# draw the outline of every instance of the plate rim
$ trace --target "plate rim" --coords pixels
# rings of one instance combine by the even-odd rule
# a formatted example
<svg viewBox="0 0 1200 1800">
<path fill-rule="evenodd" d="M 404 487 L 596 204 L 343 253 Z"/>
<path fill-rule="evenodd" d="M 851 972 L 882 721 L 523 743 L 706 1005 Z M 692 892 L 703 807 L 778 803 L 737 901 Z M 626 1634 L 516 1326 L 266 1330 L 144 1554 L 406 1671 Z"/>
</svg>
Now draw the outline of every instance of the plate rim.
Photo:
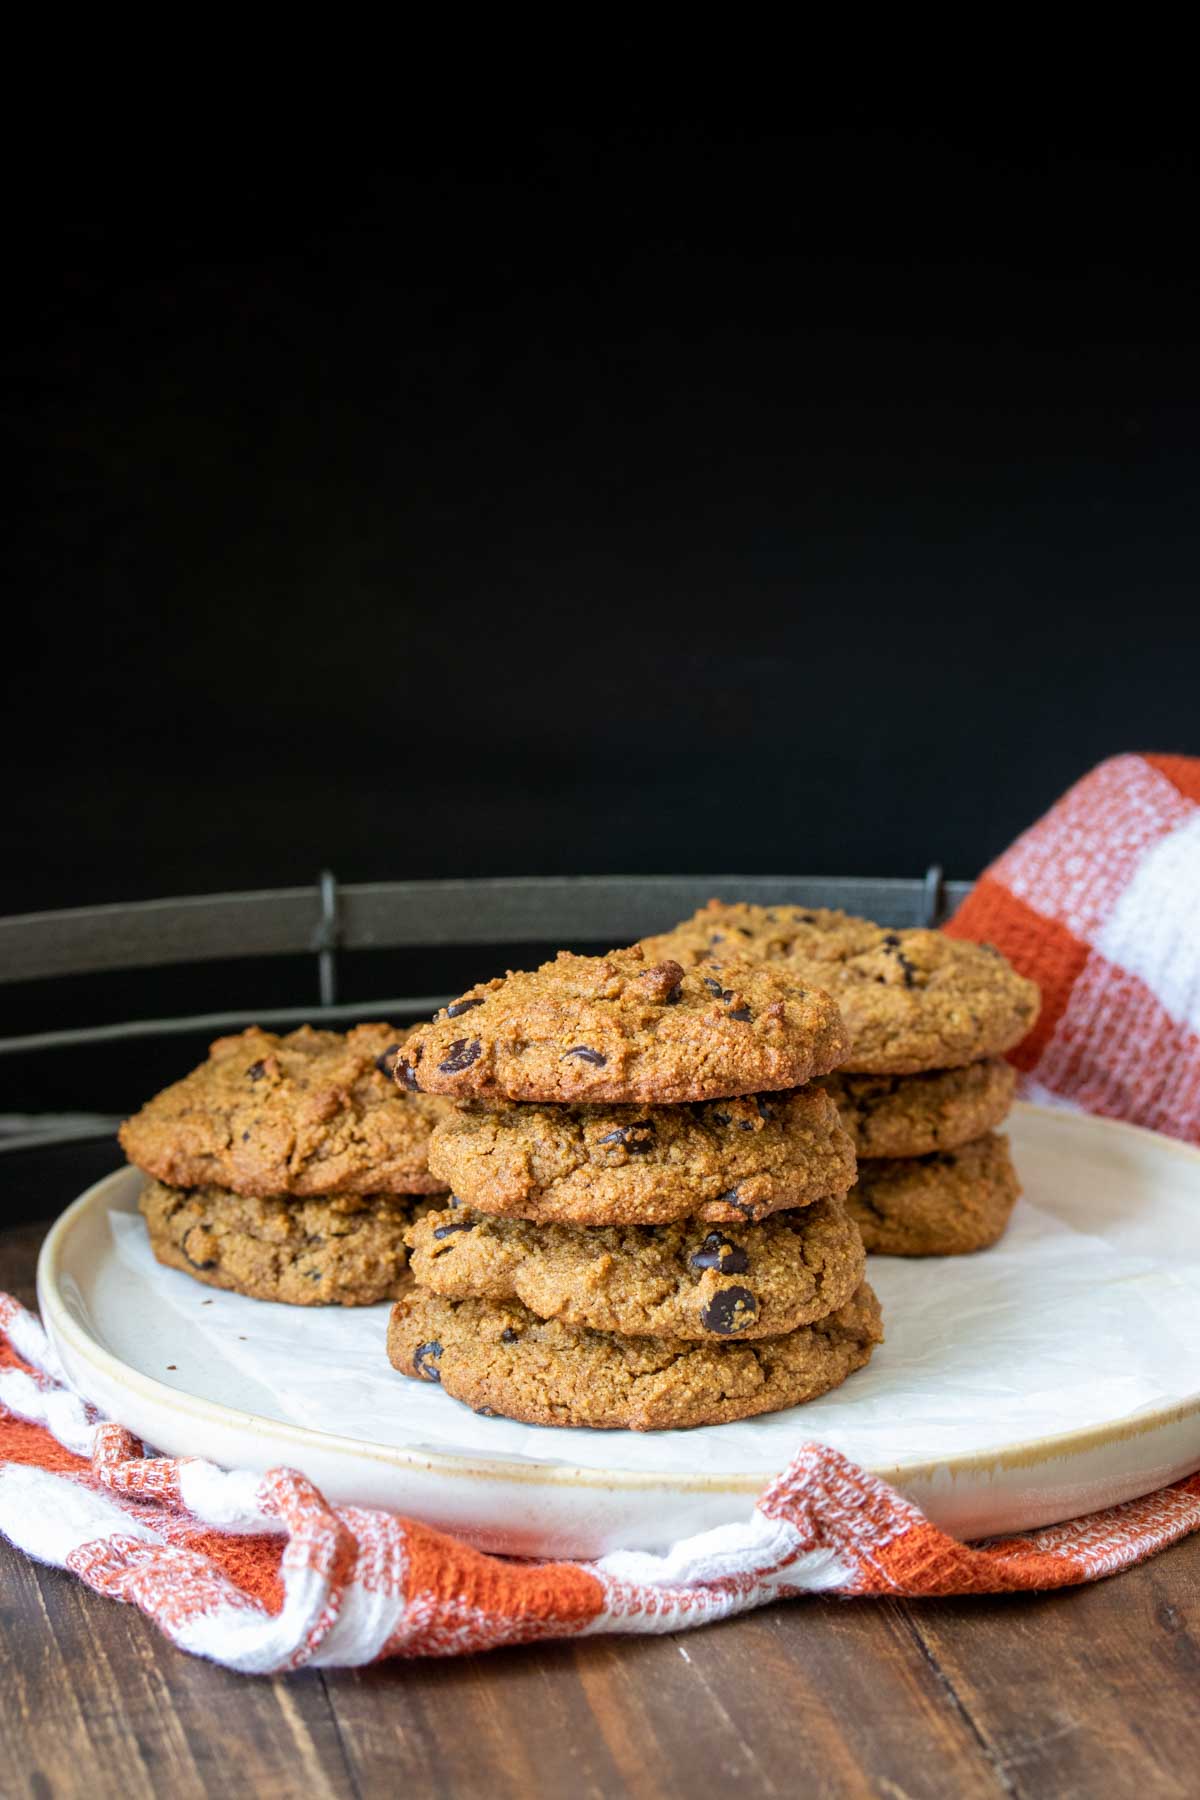
<svg viewBox="0 0 1200 1800">
<path fill-rule="evenodd" d="M 406 1450 L 247 1412 L 192 1394 L 143 1373 L 114 1354 L 77 1319 L 60 1291 L 58 1277 L 65 1244 L 80 1218 L 94 1206 L 109 1183 L 132 1172 L 130 1164 L 106 1174 L 82 1192 L 56 1218 L 41 1247 L 36 1268 L 37 1296 L 42 1322 L 55 1348 L 63 1340 L 78 1359 L 115 1385 L 135 1389 L 147 1402 L 227 1428 L 231 1424 L 279 1442 L 453 1479 L 636 1492 L 667 1487 L 689 1493 L 758 1494 L 786 1468 L 743 1474 L 687 1474 L 676 1470 L 606 1471 L 557 1461 L 545 1462 L 433 1450 Z M 878 1478 L 898 1485 L 945 1476 L 950 1478 L 1066 1460 L 1200 1416 L 1200 1388 L 1191 1400 L 1147 1411 L 1141 1409 L 1109 1423 L 940 1458 L 913 1459 L 867 1469 Z M 1027 1101 L 1016 1101 L 1013 1111 L 1151 1143 L 1192 1163 L 1200 1175 L 1200 1147 L 1127 1122 Z"/>
</svg>

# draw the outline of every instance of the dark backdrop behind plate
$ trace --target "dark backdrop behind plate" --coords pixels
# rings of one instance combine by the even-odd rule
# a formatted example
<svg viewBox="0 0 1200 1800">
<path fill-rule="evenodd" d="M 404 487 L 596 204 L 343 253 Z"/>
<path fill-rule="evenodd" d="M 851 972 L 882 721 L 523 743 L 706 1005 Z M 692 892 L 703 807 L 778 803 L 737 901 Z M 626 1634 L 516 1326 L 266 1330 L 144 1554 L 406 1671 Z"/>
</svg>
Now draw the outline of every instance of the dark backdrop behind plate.
<svg viewBox="0 0 1200 1800">
<path fill-rule="evenodd" d="M 310 880 L 323 863 L 345 878 L 713 868 L 914 875 L 932 858 L 969 877 L 1095 759 L 1126 748 L 1200 749 L 1196 402 L 1200 381 L 1191 158 L 1165 116 L 897 127 L 860 117 L 808 133 L 738 133 L 712 124 L 399 140 L 376 176 L 283 157 L 238 171 L 73 158 L 69 178 L 43 172 L 19 199 L 19 324 L 4 341 L 8 426 L 16 435 L 6 588 L 34 646 L 11 672 L 4 910 Z M 118 1000 L 124 1014 L 164 1010 L 153 983 L 137 976 Z"/>
</svg>

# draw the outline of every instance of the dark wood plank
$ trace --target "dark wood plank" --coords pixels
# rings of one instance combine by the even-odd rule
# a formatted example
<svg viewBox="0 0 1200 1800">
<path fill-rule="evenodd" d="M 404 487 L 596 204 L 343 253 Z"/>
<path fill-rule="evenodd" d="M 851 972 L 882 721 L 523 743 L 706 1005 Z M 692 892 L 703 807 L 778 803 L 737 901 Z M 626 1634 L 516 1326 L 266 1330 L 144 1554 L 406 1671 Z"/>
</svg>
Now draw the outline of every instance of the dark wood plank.
<svg viewBox="0 0 1200 1800">
<path fill-rule="evenodd" d="M 908 1620 L 977 1730 L 988 1755 L 1016 1795 L 1053 1794 L 1057 1800 L 1143 1800 L 1147 1796 L 1194 1796 L 1200 1789 L 1200 1543 L 1193 1538 L 1129 1573 L 1073 1591 L 992 1600 L 925 1603 L 908 1609 Z"/>
<path fill-rule="evenodd" d="M 666 1638 L 609 1638 L 528 1648 L 457 1661 L 416 1663 L 406 1671 L 402 1713 L 411 1728 L 398 1731 L 395 1688 L 388 1669 L 328 1676 L 327 1682 L 358 1788 L 366 1796 L 409 1784 L 437 1794 L 630 1796 L 643 1800 L 717 1789 L 747 1797 L 796 1794 L 854 1798 L 889 1791 L 922 1800 L 972 1800 L 1006 1791 L 982 1758 L 976 1734 L 953 1706 L 897 1608 L 801 1601 L 697 1632 Z"/>
<path fill-rule="evenodd" d="M 38 1567 L 0 1543 L 0 1667 L 3 1671 L 0 1704 L 0 1790 L 7 1796 L 88 1796 L 90 1800 L 160 1800 L 164 1794 L 194 1800 L 243 1792 L 272 1797 L 302 1793 L 337 1800 L 354 1793 L 330 1706 L 319 1674 L 273 1680 L 247 1680 L 175 1651 L 135 1610 L 94 1596 L 70 1575 Z"/>
</svg>

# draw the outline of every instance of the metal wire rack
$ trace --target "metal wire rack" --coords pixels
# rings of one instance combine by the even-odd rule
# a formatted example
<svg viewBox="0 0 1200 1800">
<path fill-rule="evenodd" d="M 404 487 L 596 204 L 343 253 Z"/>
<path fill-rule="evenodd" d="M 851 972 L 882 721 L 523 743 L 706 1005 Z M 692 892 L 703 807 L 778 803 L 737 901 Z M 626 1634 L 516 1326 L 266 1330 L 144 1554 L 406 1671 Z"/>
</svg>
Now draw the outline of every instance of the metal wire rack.
<svg viewBox="0 0 1200 1800">
<path fill-rule="evenodd" d="M 940 865 L 931 865 L 921 879 L 841 878 L 736 875 L 537 877 L 340 884 L 331 870 L 322 871 L 314 885 L 61 910 L 0 918 L 0 984 L 250 957 L 312 954 L 316 994 L 312 1005 L 149 1018 L 0 1037 L 0 1055 L 18 1055 L 209 1031 L 217 1033 L 253 1023 L 287 1027 L 307 1021 L 331 1025 L 374 1016 L 398 1019 L 426 1017 L 452 995 L 393 996 L 348 1003 L 339 1001 L 339 956 L 346 951 L 547 943 L 619 945 L 665 929 L 715 894 L 759 903 L 840 907 L 898 925 L 937 925 L 970 890 L 970 883 L 944 881 Z M 0 1125 L 0 1149 L 95 1134 L 109 1123 L 89 1117 L 9 1116 L 7 1131 Z"/>
</svg>

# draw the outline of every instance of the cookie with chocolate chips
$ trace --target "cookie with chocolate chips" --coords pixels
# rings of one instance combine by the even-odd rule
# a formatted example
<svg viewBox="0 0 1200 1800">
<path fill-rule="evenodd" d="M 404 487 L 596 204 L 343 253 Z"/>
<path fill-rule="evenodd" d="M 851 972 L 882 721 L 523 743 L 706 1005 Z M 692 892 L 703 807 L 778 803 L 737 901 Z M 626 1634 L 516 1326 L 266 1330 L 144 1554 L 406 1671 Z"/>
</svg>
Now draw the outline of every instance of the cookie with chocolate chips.
<svg viewBox="0 0 1200 1800">
<path fill-rule="evenodd" d="M 139 1202 L 156 1260 L 210 1285 L 256 1298 L 296 1305 L 365 1305 L 398 1296 L 407 1263 L 406 1232 L 430 1201 L 343 1194 L 303 1200 L 239 1196 L 207 1185 L 186 1191 L 155 1182 L 146 1187 Z"/>
<path fill-rule="evenodd" d="M 790 1092 L 721 1100 L 676 1107 L 469 1103 L 438 1127 L 430 1143 L 430 1169 L 464 1202 L 484 1212 L 530 1220 L 582 1225 L 662 1223 L 691 1215 L 715 1223 L 754 1219 L 846 1191 L 856 1177 L 853 1150 L 831 1098 L 815 1086 Z"/>
<path fill-rule="evenodd" d="M 784 966 L 710 960 L 703 969 L 686 969 L 670 959 L 651 961 L 638 946 L 595 958 L 564 952 L 535 971 L 513 973 L 475 987 L 411 1035 L 397 1064 L 397 1079 L 409 1090 L 477 1099 L 605 1104 L 678 1104 L 796 1087 L 839 1064 L 847 1042 L 836 1005 Z"/>
<path fill-rule="evenodd" d="M 363 1024 L 345 1033 L 303 1027 L 282 1037 L 256 1027 L 213 1042 L 207 1062 L 157 1095 L 120 1128 L 119 1140 L 131 1162 L 163 1183 L 182 1188 L 213 1186 L 251 1196 L 315 1196 L 334 1193 L 404 1194 L 445 1191 L 428 1169 L 427 1148 L 433 1128 L 453 1110 L 437 1097 L 411 1094 L 394 1082 L 392 1069 L 408 1035 L 384 1024 Z"/>
<path fill-rule="evenodd" d="M 410 1266 L 418 1284 L 448 1299 L 516 1300 L 543 1319 L 629 1336 L 656 1336 L 703 1340 L 778 1336 L 811 1323 L 848 1302 L 864 1277 L 865 1257 L 859 1232 L 837 1200 L 823 1200 L 799 1212 L 781 1212 L 760 1223 L 714 1228 L 694 1220 L 661 1226 L 574 1227 L 498 1219 L 466 1208 L 430 1211 L 409 1231 Z"/>
<path fill-rule="evenodd" d="M 547 1321 L 516 1301 L 452 1300 L 412 1285 L 393 1307 L 387 1341 L 389 1359 L 401 1375 L 440 1382 L 446 1392 L 484 1414 L 499 1414 L 532 1424 L 616 1429 L 657 1430 L 721 1423 L 798 1405 L 829 1391 L 867 1363 L 882 1334 L 878 1302 L 865 1281 L 843 1307 L 787 1334 L 750 1341 L 700 1341 L 675 1337 L 629 1337 Z"/>
<path fill-rule="evenodd" d="M 911 1075 L 847 1075 L 839 1071 L 821 1078 L 817 1085 L 832 1098 L 860 1158 L 921 1156 L 967 1143 L 1002 1123 L 1012 1105 L 1017 1071 L 1002 1058 L 989 1058 L 958 1068 Z"/>
<path fill-rule="evenodd" d="M 647 957 L 669 957 L 696 970 L 734 955 L 790 969 L 804 985 L 821 988 L 837 1001 L 850 1036 L 850 1050 L 840 1067 L 849 1073 L 906 1074 L 958 1066 L 1007 1052 L 1027 1034 L 1039 1014 L 1040 994 L 1036 984 L 1019 975 L 997 950 L 923 929 L 892 930 L 839 911 L 712 902 L 671 932 L 644 942 Z"/>
<path fill-rule="evenodd" d="M 1004 1136 L 989 1133 L 956 1149 L 916 1158 L 868 1160 L 860 1165 L 859 1181 L 846 1200 L 847 1211 L 858 1225 L 868 1252 L 902 1256 L 939 1256 L 965 1254 L 990 1247 L 1002 1237 L 1021 1189 Z"/>
</svg>

